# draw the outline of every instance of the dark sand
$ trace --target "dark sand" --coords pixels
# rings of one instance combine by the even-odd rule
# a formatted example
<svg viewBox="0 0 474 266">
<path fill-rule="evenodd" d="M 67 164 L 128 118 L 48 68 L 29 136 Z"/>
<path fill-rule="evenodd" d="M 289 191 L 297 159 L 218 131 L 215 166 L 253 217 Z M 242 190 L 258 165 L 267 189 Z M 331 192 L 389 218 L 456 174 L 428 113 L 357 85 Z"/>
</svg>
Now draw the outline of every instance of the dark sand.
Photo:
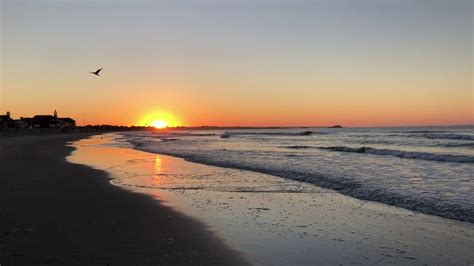
<svg viewBox="0 0 474 266">
<path fill-rule="evenodd" d="M 127 191 L 110 184 L 105 172 L 89 168 L 85 166 L 68 163 L 65 158 L 74 148 L 65 146 L 68 141 L 79 139 L 80 135 L 65 134 L 61 135 L 16 137 L 0 137 L 0 265 L 46 264 L 119 265 L 242 265 L 247 263 L 243 257 L 229 248 L 202 224 L 175 211 L 159 204 L 148 196 Z"/>
</svg>

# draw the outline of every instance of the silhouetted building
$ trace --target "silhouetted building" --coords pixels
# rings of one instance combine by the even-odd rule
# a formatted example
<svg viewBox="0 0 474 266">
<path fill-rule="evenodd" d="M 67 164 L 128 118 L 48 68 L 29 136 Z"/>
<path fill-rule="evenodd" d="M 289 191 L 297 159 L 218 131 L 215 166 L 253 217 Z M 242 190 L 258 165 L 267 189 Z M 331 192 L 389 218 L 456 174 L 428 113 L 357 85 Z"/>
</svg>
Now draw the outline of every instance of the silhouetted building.
<svg viewBox="0 0 474 266">
<path fill-rule="evenodd" d="M 67 118 L 58 118 L 58 120 L 62 123 L 62 127 L 65 128 L 75 128 L 76 126 L 76 121 L 74 119 L 66 117 Z"/>
<path fill-rule="evenodd" d="M 63 128 L 67 126 L 68 128 L 71 127 L 75 127 L 75 122 L 73 119 L 69 118 L 58 118 L 56 109 L 53 114 L 54 115 L 37 115 L 33 117 L 30 123 L 32 128 Z"/>
<path fill-rule="evenodd" d="M 6 115 L 0 115 L 0 128 L 13 128 L 15 127 L 15 123 L 13 119 L 11 118 L 10 113 L 11 112 L 6 112 Z"/>
<path fill-rule="evenodd" d="M 15 124 L 16 128 L 29 128 L 33 127 L 31 125 L 32 118 L 26 118 L 22 117 L 19 119 L 15 120 Z"/>
<path fill-rule="evenodd" d="M 58 119 L 51 115 L 35 115 L 32 119 L 31 124 L 32 128 L 61 128 L 61 123 Z"/>
<path fill-rule="evenodd" d="M 26 118 L 22 117 L 16 120 L 12 119 L 9 112 L 6 113 L 6 115 L 0 115 L 0 128 L 14 128 L 15 130 L 20 129 L 47 129 L 45 128 L 54 129 L 59 129 L 57 130 L 76 128 L 76 123 L 74 119 L 68 117 L 58 118 L 56 109 L 52 115 L 36 115 L 31 118 Z"/>
</svg>

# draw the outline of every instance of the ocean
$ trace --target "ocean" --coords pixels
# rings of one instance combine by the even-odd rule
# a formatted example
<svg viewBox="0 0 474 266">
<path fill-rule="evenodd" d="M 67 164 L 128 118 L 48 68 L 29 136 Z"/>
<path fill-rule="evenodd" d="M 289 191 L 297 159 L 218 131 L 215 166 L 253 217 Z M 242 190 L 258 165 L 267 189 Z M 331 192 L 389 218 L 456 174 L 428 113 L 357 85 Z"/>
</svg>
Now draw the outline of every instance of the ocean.
<svg viewBox="0 0 474 266">
<path fill-rule="evenodd" d="M 143 151 L 180 157 L 193 162 L 215 166 L 251 171 L 309 183 L 360 199 L 379 202 L 411 210 L 457 220 L 474 223 L 474 126 L 460 126 L 458 127 L 404 127 L 382 128 L 309 128 L 181 131 L 151 132 L 132 132 L 122 133 L 121 140 L 133 144 L 135 148 Z M 219 186 L 214 189 L 230 189 L 234 191 L 251 192 L 266 191 L 274 189 L 293 190 L 297 193 L 299 188 L 236 186 L 227 187 Z"/>
</svg>

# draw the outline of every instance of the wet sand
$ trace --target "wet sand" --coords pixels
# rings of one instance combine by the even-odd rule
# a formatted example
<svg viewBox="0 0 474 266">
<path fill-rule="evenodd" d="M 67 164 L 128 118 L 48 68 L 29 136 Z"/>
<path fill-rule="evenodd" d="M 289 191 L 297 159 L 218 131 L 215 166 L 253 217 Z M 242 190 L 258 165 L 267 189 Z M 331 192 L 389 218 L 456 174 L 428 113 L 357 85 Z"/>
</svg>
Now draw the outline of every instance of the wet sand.
<svg viewBox="0 0 474 266">
<path fill-rule="evenodd" d="M 359 200 L 309 184 L 253 172 L 210 166 L 189 162 L 179 158 L 134 150 L 123 138 L 120 143 L 115 142 L 121 136 L 105 135 L 74 143 L 79 148 L 67 159 L 108 171 L 113 178 L 112 183 L 130 190 L 154 196 L 159 202 L 201 220 L 236 249 L 243 251 L 251 261 L 262 265 L 426 265 L 468 265 L 474 262 L 474 225 L 415 212 L 379 203 Z"/>
<path fill-rule="evenodd" d="M 82 135 L 65 134 L 61 135 L 12 137 L 0 137 L 0 265 L 36 265 L 40 264 L 91 265 L 242 265 L 247 263 L 242 256 L 230 248 L 201 223 L 157 202 L 147 195 L 130 192 L 119 187 L 110 185 L 109 178 L 105 172 L 81 165 L 69 163 L 65 159 L 75 148 L 65 146 L 67 142 L 80 139 Z"/>
</svg>

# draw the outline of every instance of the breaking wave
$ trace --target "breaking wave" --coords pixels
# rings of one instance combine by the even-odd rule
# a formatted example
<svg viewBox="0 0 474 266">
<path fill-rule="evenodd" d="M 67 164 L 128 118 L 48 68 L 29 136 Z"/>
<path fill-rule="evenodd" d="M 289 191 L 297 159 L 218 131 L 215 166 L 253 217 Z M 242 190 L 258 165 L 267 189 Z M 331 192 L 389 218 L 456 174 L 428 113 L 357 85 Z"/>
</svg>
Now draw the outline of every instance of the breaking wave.
<svg viewBox="0 0 474 266">
<path fill-rule="evenodd" d="M 425 133 L 421 134 L 414 134 L 410 136 L 421 137 L 431 139 L 442 139 L 461 140 L 474 140 L 474 135 L 461 134 L 447 133 Z"/>
<path fill-rule="evenodd" d="M 366 154 L 381 155 L 392 156 L 407 159 L 415 159 L 424 160 L 445 162 L 466 163 L 474 163 L 474 157 L 470 156 L 458 155 L 442 154 L 438 154 L 423 152 L 404 151 L 387 149 L 377 149 L 369 147 L 360 147 L 358 148 L 342 146 L 333 146 L 331 147 L 317 147 L 320 149 L 341 152 L 359 153 Z"/>
<path fill-rule="evenodd" d="M 215 136 L 218 134 L 212 133 L 203 133 L 185 132 L 157 132 L 152 134 L 156 135 L 154 136 L 157 137 L 165 136 L 186 137 L 202 137 L 211 136 Z"/>
<path fill-rule="evenodd" d="M 222 135 L 229 136 L 244 136 L 248 135 L 267 136 L 302 136 L 317 135 L 321 135 L 332 134 L 328 132 L 303 131 L 299 132 L 226 132 Z"/>
<path fill-rule="evenodd" d="M 128 133 L 126 139 L 138 149 L 145 151 L 180 157 L 190 161 L 216 166 L 252 171 L 310 183 L 361 199 L 376 201 L 428 214 L 474 223 L 474 200 L 471 196 L 474 192 L 472 172 L 474 161 L 472 131 L 451 129 L 445 132 L 432 130 L 418 130 L 414 128 L 400 133 L 389 132 L 385 129 L 358 129 L 341 131 L 319 138 L 317 134 L 326 134 L 323 130 L 313 128 L 306 131 L 297 129 L 289 130 L 228 130 L 225 134 L 219 130 L 208 132 L 218 136 L 203 138 L 199 135 L 184 138 L 174 135 L 159 135 L 168 139 L 156 139 L 157 134 Z M 222 140 L 224 134 L 235 137 L 232 141 Z M 182 132 L 188 134 L 197 134 L 206 132 Z M 169 141 L 177 136 L 180 141 Z"/>
<path fill-rule="evenodd" d="M 469 147 L 474 148 L 474 142 L 465 142 L 461 143 L 452 143 L 438 144 L 438 146 L 449 147 Z"/>
<path fill-rule="evenodd" d="M 400 195 L 390 190 L 371 188 L 356 180 L 344 177 L 336 178 L 331 177 L 324 174 L 311 173 L 294 169 L 289 169 L 275 168 L 270 165 L 268 166 L 257 164 L 249 164 L 243 161 L 226 160 L 225 158 L 213 156 L 209 154 L 195 154 L 191 153 L 156 149 L 158 147 L 150 146 L 141 146 L 135 148 L 148 152 L 164 154 L 180 157 L 192 162 L 200 163 L 213 166 L 224 167 L 250 171 L 277 176 L 290 179 L 314 184 L 324 188 L 332 189 L 346 195 L 361 199 L 367 200 L 376 201 L 425 213 L 452 219 L 474 223 L 474 209 L 454 203 L 435 201 L 428 198 L 412 197 L 405 195 Z M 294 146 L 296 149 L 307 148 L 303 146 Z M 306 147 L 309 148 L 318 148 L 316 147 Z"/>
</svg>

